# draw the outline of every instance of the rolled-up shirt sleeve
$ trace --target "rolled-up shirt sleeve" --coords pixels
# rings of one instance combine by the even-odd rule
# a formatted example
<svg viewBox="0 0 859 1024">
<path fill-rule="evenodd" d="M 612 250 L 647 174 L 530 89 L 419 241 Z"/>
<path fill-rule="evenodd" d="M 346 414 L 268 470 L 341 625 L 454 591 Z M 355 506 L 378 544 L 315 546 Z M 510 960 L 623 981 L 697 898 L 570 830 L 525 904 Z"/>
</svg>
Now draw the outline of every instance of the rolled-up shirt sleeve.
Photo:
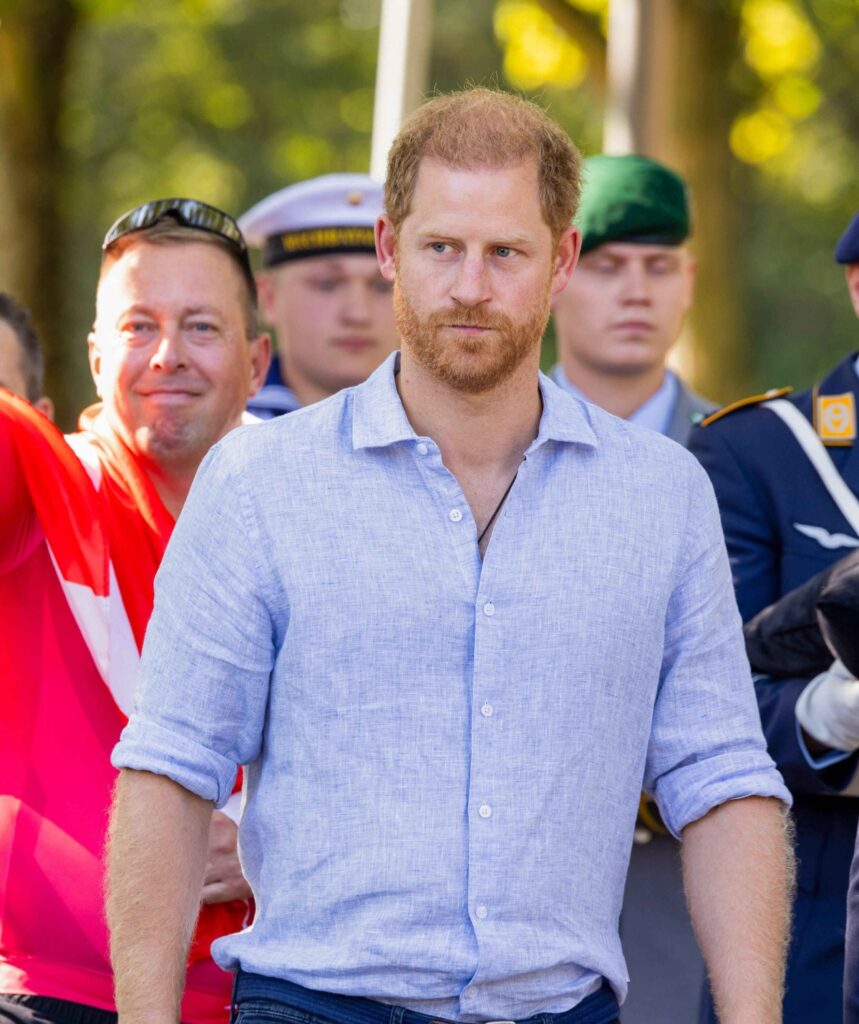
<svg viewBox="0 0 859 1024">
<path fill-rule="evenodd" d="M 685 526 L 685 541 L 678 565 L 677 582 L 669 600 L 666 616 L 663 664 L 645 770 L 645 789 L 654 795 L 667 827 L 678 837 L 686 826 L 722 803 L 751 796 L 775 797 L 789 805 L 792 799 L 766 748 L 749 667 L 714 492 L 703 470 L 692 462 L 686 462 L 690 472 L 688 514 Z"/>
<path fill-rule="evenodd" d="M 113 765 L 166 775 L 190 791 L 223 807 L 231 794 L 238 766 L 254 760 L 260 751 L 277 630 L 284 629 L 288 610 L 285 599 L 262 553 L 267 549 L 239 473 L 234 470 L 229 440 L 215 447 L 201 465 L 156 577 L 154 611 L 148 627 L 141 662 L 133 714 L 113 754 Z"/>
</svg>

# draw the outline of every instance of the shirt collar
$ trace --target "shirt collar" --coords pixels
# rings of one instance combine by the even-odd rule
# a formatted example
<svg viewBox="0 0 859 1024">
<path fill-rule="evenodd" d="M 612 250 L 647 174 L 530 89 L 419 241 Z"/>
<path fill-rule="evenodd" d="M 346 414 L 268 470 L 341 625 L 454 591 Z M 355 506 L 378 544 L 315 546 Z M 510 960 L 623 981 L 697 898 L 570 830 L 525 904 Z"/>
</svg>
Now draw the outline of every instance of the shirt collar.
<svg viewBox="0 0 859 1024">
<path fill-rule="evenodd" d="M 670 370 L 666 369 L 662 382 L 656 392 L 640 406 L 627 418 L 628 422 L 653 429 L 664 435 L 667 431 L 678 395 L 679 383 L 675 374 Z M 553 369 L 551 376 L 558 386 L 581 401 L 594 404 L 580 389 L 570 381 L 559 362 Z"/>
<path fill-rule="evenodd" d="M 396 386 L 396 376 L 399 366 L 399 352 L 391 354 L 371 376 L 354 390 L 352 434 L 353 449 L 384 447 L 403 441 L 420 441 L 407 417 Z M 586 406 L 564 394 L 548 377 L 541 373 L 538 381 L 543 407 L 537 436 L 529 447 L 529 453 L 548 441 L 576 443 L 595 448 L 597 441 Z"/>
</svg>

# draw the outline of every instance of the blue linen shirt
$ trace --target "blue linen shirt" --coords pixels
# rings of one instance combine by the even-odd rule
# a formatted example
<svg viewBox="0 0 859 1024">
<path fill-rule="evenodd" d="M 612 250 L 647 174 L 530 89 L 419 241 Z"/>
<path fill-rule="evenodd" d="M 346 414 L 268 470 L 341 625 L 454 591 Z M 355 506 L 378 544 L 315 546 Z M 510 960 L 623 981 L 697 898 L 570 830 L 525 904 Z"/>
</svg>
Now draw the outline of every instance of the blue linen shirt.
<svg viewBox="0 0 859 1024">
<path fill-rule="evenodd" d="M 627 418 L 628 422 L 654 430 L 662 434 L 667 433 L 679 394 L 679 381 L 673 371 L 666 369 L 662 382 L 656 392 L 649 398 Z M 582 401 L 590 402 L 587 396 L 570 381 L 559 362 L 553 369 L 551 375 L 556 384 Z"/>
<path fill-rule="evenodd" d="M 142 660 L 137 707 L 114 754 L 114 765 L 161 773 L 220 806 L 228 799 L 238 764 L 246 765 L 240 856 L 258 905 L 253 926 L 213 944 L 220 965 L 291 980 L 306 987 L 375 998 L 453 1019 L 521 1018 L 574 1006 L 607 977 L 622 1000 L 628 983 L 617 927 L 640 787 L 651 790 L 674 833 L 724 801 L 757 794 L 790 800 L 763 742 L 712 488 L 698 463 L 676 444 L 573 399 L 541 375 L 543 415 L 482 561 L 469 505 L 431 438 L 416 436 L 398 397 L 393 355 L 362 385 L 288 416 L 236 431 L 214 448 L 199 471 L 156 581 L 156 601 Z"/>
</svg>

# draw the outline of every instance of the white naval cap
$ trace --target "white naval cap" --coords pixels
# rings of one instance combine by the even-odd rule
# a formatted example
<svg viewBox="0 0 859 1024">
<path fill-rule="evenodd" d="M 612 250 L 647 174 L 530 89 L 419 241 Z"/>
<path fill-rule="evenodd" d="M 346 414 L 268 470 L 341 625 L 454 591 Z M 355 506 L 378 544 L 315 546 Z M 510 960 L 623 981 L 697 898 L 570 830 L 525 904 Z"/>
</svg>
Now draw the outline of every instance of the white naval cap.
<svg viewBox="0 0 859 1024">
<path fill-rule="evenodd" d="M 259 202 L 239 218 L 238 223 L 249 245 L 263 250 L 263 264 L 267 266 L 294 259 L 337 252 L 374 252 L 374 224 L 382 209 L 382 185 L 365 175 L 344 173 L 326 175 L 288 186 Z"/>
</svg>

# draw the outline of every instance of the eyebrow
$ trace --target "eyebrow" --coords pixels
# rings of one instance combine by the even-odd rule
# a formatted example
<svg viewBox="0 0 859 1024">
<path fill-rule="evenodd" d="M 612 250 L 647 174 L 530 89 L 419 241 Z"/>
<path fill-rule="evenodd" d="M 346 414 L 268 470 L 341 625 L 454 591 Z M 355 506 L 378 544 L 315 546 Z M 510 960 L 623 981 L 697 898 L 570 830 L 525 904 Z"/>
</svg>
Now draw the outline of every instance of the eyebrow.
<svg viewBox="0 0 859 1024">
<path fill-rule="evenodd" d="M 498 237 L 487 244 L 491 247 L 526 247 L 533 244 L 533 238 L 520 234 L 512 234 Z M 429 229 L 418 233 L 418 241 L 439 240 L 458 240 L 458 236 L 441 230 Z"/>
</svg>

